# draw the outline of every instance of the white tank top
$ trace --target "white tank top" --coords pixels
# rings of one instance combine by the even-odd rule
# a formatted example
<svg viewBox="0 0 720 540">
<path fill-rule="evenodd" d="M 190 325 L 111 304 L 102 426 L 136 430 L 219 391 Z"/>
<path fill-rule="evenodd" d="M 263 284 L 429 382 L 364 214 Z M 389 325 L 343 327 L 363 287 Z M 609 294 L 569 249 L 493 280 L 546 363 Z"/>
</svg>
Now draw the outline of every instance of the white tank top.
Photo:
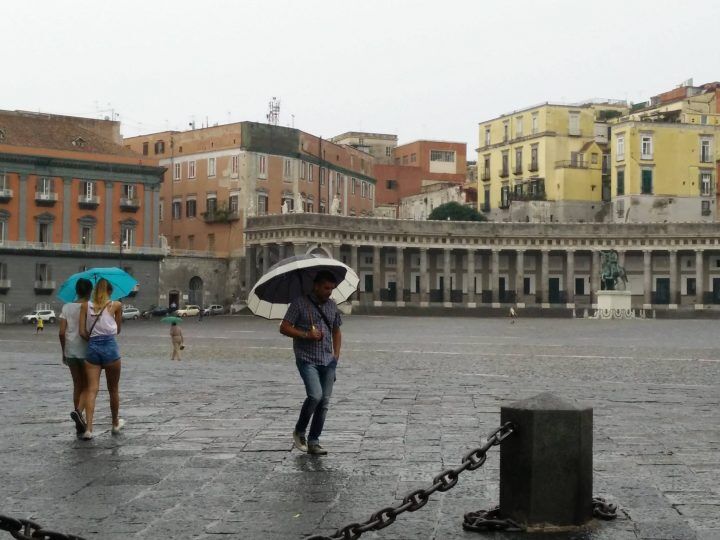
<svg viewBox="0 0 720 540">
<path fill-rule="evenodd" d="M 92 302 L 88 302 L 88 311 L 86 321 L 86 330 L 89 331 L 91 327 L 95 324 L 90 337 L 103 336 L 110 336 L 117 335 L 117 325 L 114 316 L 108 312 L 108 308 L 112 305 L 112 301 L 108 303 L 101 313 L 96 324 L 95 321 L 97 315 L 94 309 Z"/>
</svg>

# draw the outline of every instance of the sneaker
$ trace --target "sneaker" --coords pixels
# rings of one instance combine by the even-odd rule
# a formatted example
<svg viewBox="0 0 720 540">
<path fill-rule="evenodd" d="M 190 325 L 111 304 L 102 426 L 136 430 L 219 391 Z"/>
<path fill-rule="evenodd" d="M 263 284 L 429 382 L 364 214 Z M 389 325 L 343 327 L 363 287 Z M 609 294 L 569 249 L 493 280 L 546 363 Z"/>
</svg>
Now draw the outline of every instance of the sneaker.
<svg viewBox="0 0 720 540">
<path fill-rule="evenodd" d="M 309 443 L 307 452 L 308 454 L 317 455 L 327 455 L 328 452 L 321 445 L 317 443 L 312 443 L 314 444 L 310 444 Z"/>
<path fill-rule="evenodd" d="M 111 430 L 112 434 L 118 434 L 123 428 L 125 424 L 125 420 L 123 419 L 119 419 L 118 422 L 117 426 L 113 426 Z"/>
<path fill-rule="evenodd" d="M 70 413 L 71 419 L 75 422 L 76 428 L 77 435 L 81 435 L 87 431 L 87 425 L 82 416 L 80 412 L 76 409 Z"/>
<path fill-rule="evenodd" d="M 86 431 L 82 434 L 81 438 L 84 440 L 91 440 L 93 437 L 93 433 L 90 431 Z"/>
<path fill-rule="evenodd" d="M 308 452 L 308 448 L 307 443 L 305 436 L 294 431 L 293 436 L 294 446 L 299 450 L 303 452 Z"/>
</svg>

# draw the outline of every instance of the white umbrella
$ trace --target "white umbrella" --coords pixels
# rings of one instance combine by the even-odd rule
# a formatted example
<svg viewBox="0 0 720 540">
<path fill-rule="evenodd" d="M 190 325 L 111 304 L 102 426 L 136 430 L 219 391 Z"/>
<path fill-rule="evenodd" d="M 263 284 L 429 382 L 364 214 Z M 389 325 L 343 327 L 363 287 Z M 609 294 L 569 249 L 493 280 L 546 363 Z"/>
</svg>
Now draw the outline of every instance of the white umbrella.
<svg viewBox="0 0 720 540">
<path fill-rule="evenodd" d="M 349 267 L 338 260 L 323 256 L 315 255 L 301 255 L 287 258 L 280 261 L 274 265 L 260 278 L 251 291 L 248 297 L 248 308 L 256 315 L 270 319 L 282 319 L 291 303 L 295 298 L 310 293 L 313 287 L 313 282 L 318 272 L 327 271 L 333 274 L 337 281 L 337 286 L 333 291 L 331 297 L 338 304 L 346 301 L 357 288 L 359 281 L 357 274 Z"/>
</svg>

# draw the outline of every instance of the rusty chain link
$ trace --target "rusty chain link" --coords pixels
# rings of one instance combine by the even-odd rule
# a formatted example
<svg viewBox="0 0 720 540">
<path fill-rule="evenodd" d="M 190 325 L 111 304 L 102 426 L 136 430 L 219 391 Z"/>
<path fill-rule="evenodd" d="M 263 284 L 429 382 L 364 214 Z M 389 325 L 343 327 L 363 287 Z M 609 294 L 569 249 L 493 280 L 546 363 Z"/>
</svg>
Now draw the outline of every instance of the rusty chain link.
<svg viewBox="0 0 720 540">
<path fill-rule="evenodd" d="M 423 507 L 428 501 L 431 495 L 437 491 L 444 492 L 455 486 L 459 479 L 459 475 L 466 470 L 475 470 L 485 464 L 487 451 L 494 446 L 500 445 L 514 430 L 513 424 L 509 422 L 490 433 L 485 444 L 465 454 L 460 465 L 453 469 L 448 469 L 435 476 L 430 487 L 426 489 L 418 489 L 407 494 L 399 505 L 386 507 L 374 513 L 363 523 L 351 523 L 337 530 L 332 536 L 314 535 L 305 540 L 357 540 L 363 533 L 384 528 L 393 523 L 399 515 L 405 512 L 413 512 Z"/>
<path fill-rule="evenodd" d="M 593 516 L 600 519 L 605 520 L 614 520 L 617 516 L 617 505 L 612 503 L 608 503 L 604 498 L 598 497 L 594 497 L 592 501 L 593 509 Z"/>
<path fill-rule="evenodd" d="M 38 524 L 32 521 L 25 519 L 17 519 L 4 515 L 0 515 L 0 529 L 9 532 L 15 539 L 22 540 L 84 540 L 81 536 L 60 533 L 44 529 Z"/>
</svg>

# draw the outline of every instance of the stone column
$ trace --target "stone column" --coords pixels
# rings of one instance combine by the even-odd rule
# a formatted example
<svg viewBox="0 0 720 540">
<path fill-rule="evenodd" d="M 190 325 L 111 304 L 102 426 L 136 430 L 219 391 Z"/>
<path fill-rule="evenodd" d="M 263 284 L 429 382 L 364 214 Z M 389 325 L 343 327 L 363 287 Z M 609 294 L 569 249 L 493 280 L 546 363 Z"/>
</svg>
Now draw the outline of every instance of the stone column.
<svg viewBox="0 0 720 540">
<path fill-rule="evenodd" d="M 421 306 L 427 306 L 429 301 L 429 287 L 428 264 L 428 248 L 420 248 L 420 298 Z"/>
<path fill-rule="evenodd" d="M 404 306 L 405 273 L 404 256 L 404 250 L 402 246 L 398 246 L 396 250 L 396 303 L 400 306 Z"/>
<path fill-rule="evenodd" d="M 160 185 L 153 185 L 152 188 L 152 237 L 152 246 L 160 246 L 160 217 L 159 213 L 160 201 Z"/>
<path fill-rule="evenodd" d="M 358 245 L 350 245 L 350 266 L 359 276 L 358 261 Z"/>
<path fill-rule="evenodd" d="M 447 305 L 451 303 L 451 249 L 443 249 L 443 302 Z"/>
<path fill-rule="evenodd" d="M 306 254 L 308 249 L 308 244 L 306 243 L 300 242 L 298 243 L 294 243 L 293 246 L 294 255 L 298 256 L 299 255 L 304 255 Z"/>
<path fill-rule="evenodd" d="M 701 309 L 704 304 L 704 271 L 703 250 L 697 250 L 695 256 L 696 254 L 696 259 L 695 263 L 696 267 L 696 310 L 699 305 Z"/>
<path fill-rule="evenodd" d="M 113 227 L 113 199 L 114 183 L 111 181 L 106 181 L 105 184 L 106 189 L 105 192 L 105 222 L 104 243 L 109 246 L 112 243 Z M 121 237 L 117 241 L 122 242 Z"/>
<path fill-rule="evenodd" d="M 566 302 L 569 307 L 574 307 L 575 299 L 575 251 L 570 249 L 566 253 L 567 258 L 566 271 Z"/>
<path fill-rule="evenodd" d="M 381 282 L 381 246 L 373 246 L 373 298 L 374 302 L 380 302 L 380 291 L 382 287 Z"/>
<path fill-rule="evenodd" d="M 591 265 L 590 288 L 590 298 L 591 304 L 597 304 L 597 293 L 600 288 L 600 255 L 599 251 L 592 251 L 591 256 Z"/>
<path fill-rule="evenodd" d="M 644 302 L 643 309 L 650 309 L 652 306 L 652 252 L 649 250 L 643 250 L 643 267 L 644 289 Z"/>
<path fill-rule="evenodd" d="M 285 243 L 282 243 L 278 244 L 278 256 L 280 260 L 286 258 L 286 253 L 287 249 Z"/>
<path fill-rule="evenodd" d="M 540 289 L 541 303 L 542 307 L 549 307 L 549 293 L 548 289 L 549 277 L 549 250 L 543 249 L 541 252 L 541 268 Z"/>
<path fill-rule="evenodd" d="M 268 270 L 270 266 L 270 249 L 269 245 L 265 244 L 262 247 L 262 274 L 264 275 Z"/>
<path fill-rule="evenodd" d="M 500 249 L 493 249 L 491 252 L 491 261 L 490 265 L 491 275 L 490 289 L 491 291 L 491 299 L 493 307 L 499 307 L 499 267 L 500 263 L 499 261 Z"/>
<path fill-rule="evenodd" d="M 677 250 L 669 250 L 670 288 L 669 309 L 677 308 L 679 294 L 678 279 L 678 256 Z"/>
<path fill-rule="evenodd" d="M 625 267 L 626 252 L 623 250 L 616 250 L 618 253 L 618 265 L 623 268 Z"/>
<path fill-rule="evenodd" d="M 341 260 L 341 244 L 332 244 L 331 248 L 332 256 L 333 258 L 337 260 Z"/>
<path fill-rule="evenodd" d="M 144 206 L 143 210 L 144 212 L 143 233 L 143 246 L 148 247 L 152 245 L 152 220 L 153 216 L 152 193 L 148 184 L 143 184 L 144 202 L 143 201 Z"/>
<path fill-rule="evenodd" d="M 27 198 L 28 182 L 27 184 L 28 174 L 19 174 L 19 195 L 18 199 L 19 203 L 18 208 L 18 241 L 26 241 L 27 213 L 27 209 L 28 205 Z"/>
<path fill-rule="evenodd" d="M 246 245 L 245 250 L 245 284 L 246 292 L 249 294 L 256 281 L 257 267 L 256 269 L 255 258 L 256 250 L 255 246 Z"/>
<path fill-rule="evenodd" d="M 62 232 L 62 242 L 68 245 L 71 241 L 71 223 L 72 203 L 71 199 L 72 177 L 62 177 L 63 185 L 63 209 Z"/>
<path fill-rule="evenodd" d="M 467 270 L 468 282 L 467 287 L 468 295 L 467 299 L 468 303 L 468 307 L 476 307 L 475 292 L 476 294 L 475 277 L 475 250 L 471 249 L 467 251 L 467 257 L 468 261 L 467 266 Z"/>
<path fill-rule="evenodd" d="M 524 304 L 525 300 L 524 295 L 524 250 L 516 250 L 516 269 L 515 280 L 516 302 L 518 304 Z"/>
</svg>

